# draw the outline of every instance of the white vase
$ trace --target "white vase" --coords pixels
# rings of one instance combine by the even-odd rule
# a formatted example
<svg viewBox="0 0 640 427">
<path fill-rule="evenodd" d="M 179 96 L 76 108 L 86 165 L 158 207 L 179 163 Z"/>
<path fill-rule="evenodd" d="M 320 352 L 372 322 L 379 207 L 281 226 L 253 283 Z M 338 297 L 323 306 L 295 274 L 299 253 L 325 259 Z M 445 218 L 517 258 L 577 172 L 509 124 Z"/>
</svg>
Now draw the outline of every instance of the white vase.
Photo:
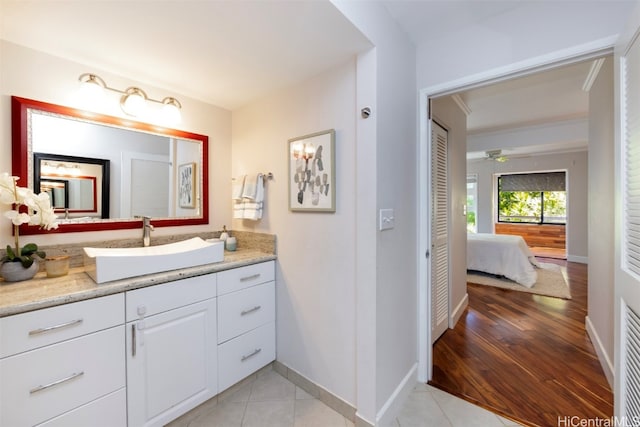
<svg viewBox="0 0 640 427">
<path fill-rule="evenodd" d="M 34 260 L 33 264 L 27 268 L 23 267 L 20 262 L 4 262 L 0 268 L 0 273 L 6 282 L 15 282 L 27 280 L 32 279 L 39 270 L 37 261 Z"/>
</svg>

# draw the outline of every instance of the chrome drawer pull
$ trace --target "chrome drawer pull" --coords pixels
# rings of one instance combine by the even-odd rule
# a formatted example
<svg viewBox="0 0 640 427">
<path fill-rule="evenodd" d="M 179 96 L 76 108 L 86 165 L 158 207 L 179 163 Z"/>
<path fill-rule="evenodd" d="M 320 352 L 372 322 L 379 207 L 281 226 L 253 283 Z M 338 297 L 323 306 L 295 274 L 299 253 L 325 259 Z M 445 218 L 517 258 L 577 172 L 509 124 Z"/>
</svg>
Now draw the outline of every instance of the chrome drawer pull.
<svg viewBox="0 0 640 427">
<path fill-rule="evenodd" d="M 262 275 L 259 273 L 253 275 L 240 278 L 241 283 L 242 282 L 259 278 Z"/>
<path fill-rule="evenodd" d="M 246 315 L 254 312 L 261 309 L 261 306 L 259 305 L 249 309 L 245 310 L 240 313 L 242 317 Z"/>
<path fill-rule="evenodd" d="M 46 385 L 42 385 L 30 390 L 30 394 L 33 394 L 38 392 L 49 388 L 69 381 L 84 375 L 83 371 L 80 372 L 71 374 L 71 375 L 67 377 L 53 382 Z"/>
<path fill-rule="evenodd" d="M 133 324 L 131 325 L 132 333 L 132 357 L 135 357 L 136 355 L 136 349 L 137 345 L 136 336 L 136 329 L 135 324 Z"/>
<path fill-rule="evenodd" d="M 48 327 L 31 330 L 28 335 L 30 336 L 39 334 L 43 333 L 62 328 L 68 327 L 79 324 L 83 322 L 83 319 L 77 319 L 68 322 Z"/>
<path fill-rule="evenodd" d="M 241 361 L 243 362 L 252 357 L 256 355 L 262 351 L 262 350 L 263 349 L 259 348 L 257 349 L 256 349 L 251 353 L 247 355 L 243 356 L 242 355 Z"/>
</svg>

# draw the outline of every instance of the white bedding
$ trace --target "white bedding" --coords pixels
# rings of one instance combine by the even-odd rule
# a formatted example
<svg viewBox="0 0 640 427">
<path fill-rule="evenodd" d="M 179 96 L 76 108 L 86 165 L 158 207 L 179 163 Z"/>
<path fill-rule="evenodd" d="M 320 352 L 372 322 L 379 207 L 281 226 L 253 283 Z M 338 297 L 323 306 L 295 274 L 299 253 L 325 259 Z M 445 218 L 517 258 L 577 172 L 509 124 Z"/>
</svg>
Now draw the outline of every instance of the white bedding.
<svg viewBox="0 0 640 427">
<path fill-rule="evenodd" d="M 529 288 L 533 286 L 537 279 L 537 273 L 534 267 L 539 267 L 537 261 L 521 236 L 478 233 L 467 233 L 467 269 L 503 276 Z"/>
</svg>

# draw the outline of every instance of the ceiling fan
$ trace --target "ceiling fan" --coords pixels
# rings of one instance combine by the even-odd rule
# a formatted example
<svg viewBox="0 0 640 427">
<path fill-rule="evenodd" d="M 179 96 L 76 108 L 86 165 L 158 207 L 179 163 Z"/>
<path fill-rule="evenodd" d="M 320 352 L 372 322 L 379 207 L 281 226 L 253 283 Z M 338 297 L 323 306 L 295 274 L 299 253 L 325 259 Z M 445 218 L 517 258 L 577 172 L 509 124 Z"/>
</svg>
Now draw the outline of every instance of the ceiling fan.
<svg viewBox="0 0 640 427">
<path fill-rule="evenodd" d="M 489 150 L 485 152 L 485 159 L 490 160 L 496 161 L 502 163 L 502 162 L 506 162 L 509 158 L 504 155 L 502 155 L 502 150 Z"/>
</svg>

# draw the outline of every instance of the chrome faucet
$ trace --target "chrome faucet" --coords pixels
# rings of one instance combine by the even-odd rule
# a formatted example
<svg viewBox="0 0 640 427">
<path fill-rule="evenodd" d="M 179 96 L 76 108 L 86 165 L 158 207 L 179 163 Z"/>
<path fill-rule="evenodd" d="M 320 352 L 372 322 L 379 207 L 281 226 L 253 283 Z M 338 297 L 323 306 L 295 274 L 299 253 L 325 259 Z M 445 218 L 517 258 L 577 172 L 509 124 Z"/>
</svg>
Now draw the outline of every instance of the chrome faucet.
<svg viewBox="0 0 640 427">
<path fill-rule="evenodd" d="M 150 224 L 151 218 L 152 217 L 146 216 L 142 216 L 143 224 L 143 236 L 142 238 L 144 247 L 148 247 L 150 244 L 150 232 L 154 230 L 154 226 Z"/>
</svg>

